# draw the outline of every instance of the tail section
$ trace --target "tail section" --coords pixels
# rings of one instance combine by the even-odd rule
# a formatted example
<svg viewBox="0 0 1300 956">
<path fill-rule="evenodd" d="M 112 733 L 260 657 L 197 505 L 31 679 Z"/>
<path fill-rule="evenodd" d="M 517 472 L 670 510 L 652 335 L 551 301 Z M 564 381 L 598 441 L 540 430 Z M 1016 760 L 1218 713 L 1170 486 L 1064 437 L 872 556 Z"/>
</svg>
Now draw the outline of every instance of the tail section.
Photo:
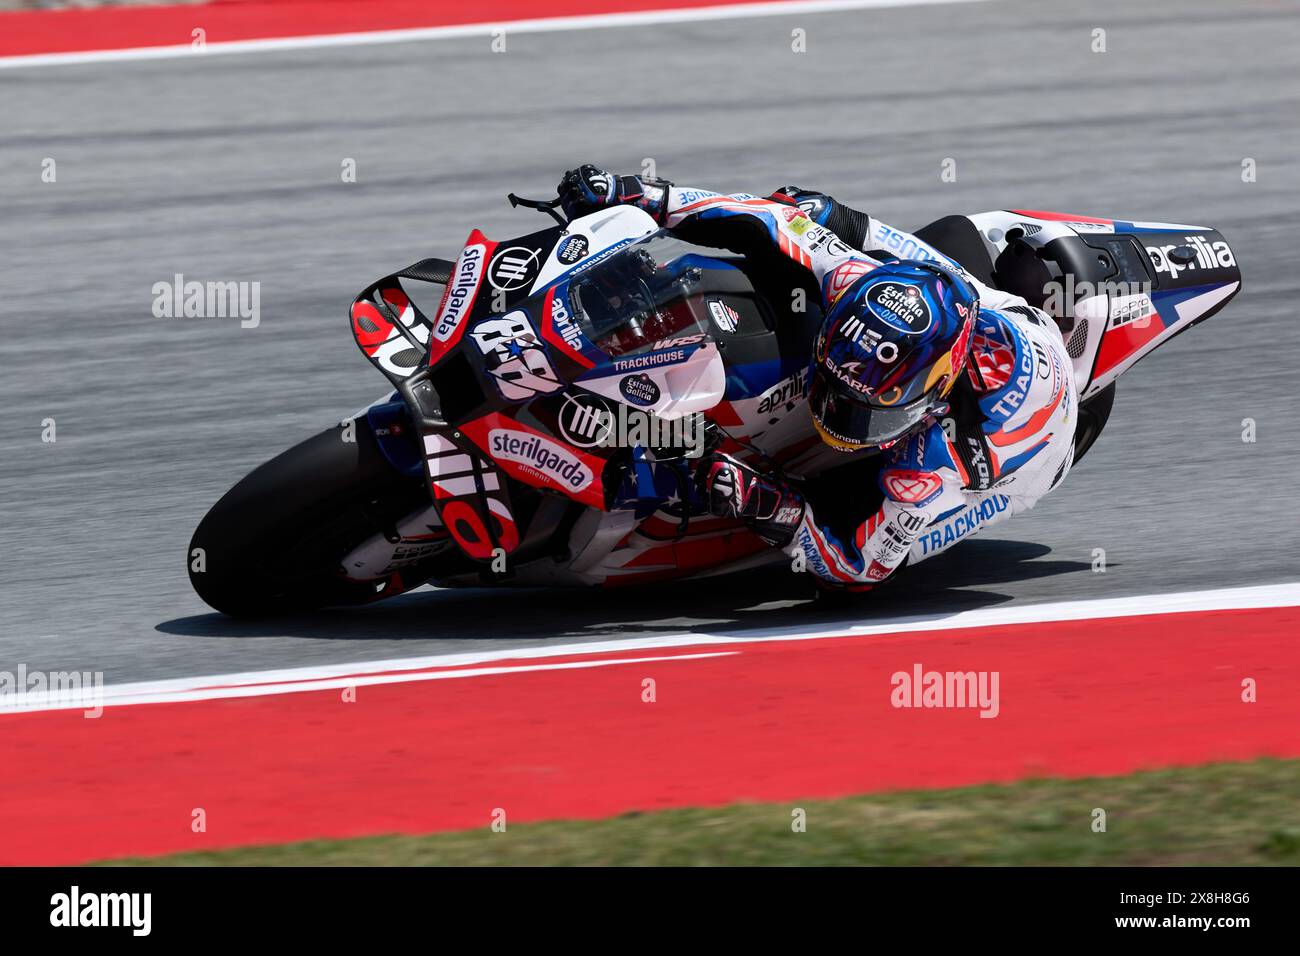
<svg viewBox="0 0 1300 956">
<path fill-rule="evenodd" d="M 1202 226 L 1108 219 L 1037 210 L 1002 210 L 969 217 L 988 244 L 996 286 L 1020 295 L 1062 320 L 1079 390 L 1083 399 L 1099 392 L 1144 357 L 1188 327 L 1214 315 L 1241 290 L 1241 274 L 1233 250 L 1221 232 Z"/>
</svg>

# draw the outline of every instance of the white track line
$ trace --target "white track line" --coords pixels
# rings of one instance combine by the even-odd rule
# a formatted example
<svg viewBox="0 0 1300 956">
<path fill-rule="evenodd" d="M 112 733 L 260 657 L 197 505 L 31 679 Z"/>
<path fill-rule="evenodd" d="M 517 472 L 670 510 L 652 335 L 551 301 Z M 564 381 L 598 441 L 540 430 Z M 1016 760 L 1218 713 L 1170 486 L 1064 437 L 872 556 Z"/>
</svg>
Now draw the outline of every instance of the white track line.
<svg viewBox="0 0 1300 956">
<path fill-rule="evenodd" d="M 207 43 L 200 52 L 188 44 L 107 50 L 0 57 L 0 69 L 193 57 L 405 42 L 491 35 L 495 29 L 517 34 L 568 31 L 834 12 L 882 8 L 982 2 L 987 0 L 788 0 L 784 2 L 756 3 L 624 13 L 556 17 L 417 28 Z M 195 27 L 202 26 L 203 7 L 194 8 Z"/>
<path fill-rule="evenodd" d="M 152 692 L 141 690 L 126 694 L 121 693 L 128 685 L 106 687 L 101 700 L 87 700 L 84 695 L 72 701 L 54 692 L 23 695 L 7 703 L 0 702 L 0 715 L 7 711 L 16 713 L 55 710 L 86 710 L 94 705 L 113 706 L 266 696 L 384 684 L 468 678 L 530 672 L 593 668 L 627 664 L 701 659 L 737 655 L 739 651 L 721 651 L 706 653 L 592 660 L 586 661 L 412 672 L 397 674 L 376 674 L 306 681 L 196 689 L 191 691 L 159 690 Z"/>
<path fill-rule="evenodd" d="M 495 648 L 483 651 L 160 680 L 104 686 L 101 705 L 108 706 L 260 696 L 374 684 L 483 676 L 556 668 L 592 667 L 624 663 L 693 659 L 731 653 L 627 658 L 537 666 L 518 665 L 450 671 L 445 668 L 509 661 L 543 660 L 550 658 L 779 641 L 797 641 L 849 636 L 903 634 L 1051 622 L 1110 619 L 1138 616 L 1300 606 L 1300 582 L 1218 590 L 1014 606 L 891 618 L 864 625 L 846 621 L 814 631 L 792 627 L 742 630 L 724 633 L 692 632 L 603 641 L 516 648 Z M 7 706 L 0 700 L 0 713 L 62 709 L 85 709 L 86 704 L 60 702 L 52 693 L 44 697 L 31 693 Z"/>
</svg>

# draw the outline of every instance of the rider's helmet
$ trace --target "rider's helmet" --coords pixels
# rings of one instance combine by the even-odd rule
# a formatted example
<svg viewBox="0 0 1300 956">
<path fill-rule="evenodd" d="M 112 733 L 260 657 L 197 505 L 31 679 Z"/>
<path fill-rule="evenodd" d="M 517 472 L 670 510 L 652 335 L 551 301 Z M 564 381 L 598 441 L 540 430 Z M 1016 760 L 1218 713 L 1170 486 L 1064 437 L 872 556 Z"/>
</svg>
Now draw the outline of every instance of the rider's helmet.
<svg viewBox="0 0 1300 956">
<path fill-rule="evenodd" d="M 967 363 L 974 320 L 979 311 L 978 294 L 970 282 L 955 270 L 937 262 L 895 259 L 871 269 L 867 263 L 848 264 L 865 273 L 848 284 L 829 307 L 815 343 L 808 395 L 813 420 L 824 442 L 841 451 L 886 448 L 947 409 L 946 397 Z"/>
</svg>

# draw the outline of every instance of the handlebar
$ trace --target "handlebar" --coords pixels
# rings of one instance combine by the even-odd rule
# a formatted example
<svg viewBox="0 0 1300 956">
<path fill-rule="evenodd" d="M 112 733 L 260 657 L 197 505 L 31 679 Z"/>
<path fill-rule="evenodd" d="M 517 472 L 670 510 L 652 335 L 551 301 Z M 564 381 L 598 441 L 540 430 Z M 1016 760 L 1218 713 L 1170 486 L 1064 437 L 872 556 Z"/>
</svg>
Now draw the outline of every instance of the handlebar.
<svg viewBox="0 0 1300 956">
<path fill-rule="evenodd" d="M 539 210 L 549 215 L 561 226 L 567 226 L 567 221 L 555 209 L 561 205 L 558 197 L 552 200 L 534 200 L 522 198 L 511 192 L 506 196 L 512 207 L 525 207 Z"/>
</svg>

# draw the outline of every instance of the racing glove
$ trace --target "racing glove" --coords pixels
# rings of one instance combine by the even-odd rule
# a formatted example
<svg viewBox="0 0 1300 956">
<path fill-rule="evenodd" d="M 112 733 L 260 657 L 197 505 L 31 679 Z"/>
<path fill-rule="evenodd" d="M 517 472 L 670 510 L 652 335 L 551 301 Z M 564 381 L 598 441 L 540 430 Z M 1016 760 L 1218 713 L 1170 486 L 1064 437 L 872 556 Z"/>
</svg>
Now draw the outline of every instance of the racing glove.
<svg viewBox="0 0 1300 956">
<path fill-rule="evenodd" d="M 778 547 L 785 547 L 790 543 L 803 517 L 804 505 L 802 497 L 779 478 L 764 475 L 748 465 L 727 455 L 715 452 L 703 460 L 697 470 L 697 481 L 711 513 L 718 516 L 738 518 L 763 539 Z"/>
<path fill-rule="evenodd" d="M 566 172 L 557 189 L 562 208 L 570 220 L 608 206 L 626 204 L 634 205 L 644 210 L 662 224 L 667 212 L 668 190 L 673 184 L 665 180 L 638 177 L 634 175 L 616 176 L 589 163 Z"/>
<path fill-rule="evenodd" d="M 867 239 L 870 233 L 870 219 L 868 215 L 837 201 L 826 194 L 796 186 L 782 186 L 769 197 L 776 201 L 797 205 L 815 222 L 831 230 L 841 240 L 856 249 L 865 250 Z"/>
</svg>

